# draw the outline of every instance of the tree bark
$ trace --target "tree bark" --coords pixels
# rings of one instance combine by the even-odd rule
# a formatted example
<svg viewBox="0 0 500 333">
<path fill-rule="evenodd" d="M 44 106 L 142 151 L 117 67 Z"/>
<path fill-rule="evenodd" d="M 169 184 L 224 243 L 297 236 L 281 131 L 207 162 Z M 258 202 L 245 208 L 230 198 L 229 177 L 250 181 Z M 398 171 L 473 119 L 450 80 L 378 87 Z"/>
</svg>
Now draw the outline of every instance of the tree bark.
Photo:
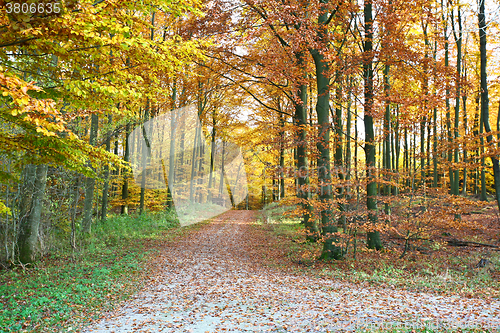
<svg viewBox="0 0 500 333">
<path fill-rule="evenodd" d="M 461 11 L 461 7 L 462 6 L 458 5 L 458 13 L 457 17 L 458 21 L 458 35 L 455 30 L 454 19 L 452 10 L 452 26 L 457 50 L 456 71 L 456 85 L 455 108 L 454 131 L 454 137 L 455 141 L 458 141 L 459 133 L 459 119 L 461 87 L 462 45 L 462 26 Z M 459 196 L 459 169 L 455 167 L 454 173 L 452 189 L 452 193 Z M 459 149 L 457 145 L 454 150 L 454 163 L 458 164 L 459 160 Z"/>
<path fill-rule="evenodd" d="M 101 219 L 103 222 L 106 218 L 108 206 L 108 202 L 109 182 L 109 166 L 107 163 L 104 168 L 104 185 L 102 197 L 101 212 Z M 108 133 L 106 140 L 106 151 L 110 152 L 111 148 L 111 133 Z M 112 115 L 109 115 L 108 120 L 108 124 L 112 124 Z"/>
<path fill-rule="evenodd" d="M 214 163 L 216 144 L 215 145 L 216 133 L 216 126 L 215 109 L 212 114 L 212 123 L 211 140 L 210 161 L 209 179 L 208 188 L 208 196 L 207 200 L 208 202 L 212 202 L 212 196 L 213 198 L 212 189 L 215 182 L 214 175 L 215 170 L 214 169 Z"/>
<path fill-rule="evenodd" d="M 37 247 L 39 240 L 39 232 L 41 221 L 41 214 L 43 206 L 43 200 L 45 192 L 48 165 L 26 165 L 25 171 L 20 211 L 19 236 L 18 235 L 17 245 L 19 249 L 19 261 L 24 264 L 35 262 L 37 251 Z"/>
<path fill-rule="evenodd" d="M 85 192 L 84 207 L 82 225 L 82 232 L 86 234 L 91 233 L 91 227 L 93 211 L 94 188 L 95 186 L 95 178 L 91 177 L 87 177 L 85 187 Z M 91 123 L 89 141 L 89 145 L 96 146 L 98 127 L 98 115 L 94 113 L 91 117 Z"/>
<path fill-rule="evenodd" d="M 375 173 L 374 169 L 376 165 L 375 146 L 375 140 L 373 118 L 374 107 L 373 102 L 373 50 L 373 31 L 372 4 L 371 0 L 365 0 L 364 7 L 365 33 L 364 49 L 365 57 L 363 66 L 364 84 L 365 110 L 364 118 L 365 132 L 365 149 L 367 173 L 367 201 L 368 217 L 370 221 L 374 226 L 378 223 L 377 210 L 377 183 L 375 177 Z M 377 249 L 382 249 L 382 244 L 379 231 L 367 231 L 367 244 L 368 248 Z"/>
<path fill-rule="evenodd" d="M 123 182 L 122 189 L 121 198 L 123 202 L 121 208 L 121 214 L 124 215 L 128 215 L 129 209 L 128 202 L 128 197 L 129 193 L 128 189 L 129 173 L 128 171 L 124 171 L 123 174 Z M 130 123 L 127 123 L 126 126 L 124 149 L 125 150 L 124 155 L 124 160 L 125 162 L 129 162 L 130 158 L 129 141 L 130 127 Z"/>
<path fill-rule="evenodd" d="M 489 122 L 489 101 L 487 79 L 487 51 L 486 46 L 487 42 L 486 35 L 485 10 L 485 0 L 480 0 L 480 9 L 478 15 L 480 43 L 480 63 L 481 85 L 481 112 L 484 124 L 485 131 L 488 133 L 486 138 L 489 145 L 492 144 L 493 139 Z M 495 193 L 497 204 L 500 210 L 500 167 L 498 159 L 492 156 L 490 156 L 493 166 Z"/>
<path fill-rule="evenodd" d="M 224 140 L 222 143 L 221 166 L 220 174 L 219 191 L 219 197 L 223 199 L 224 181 L 225 175 L 224 177 L 225 172 L 224 167 L 225 169 L 225 151 L 226 143 Z M 265 195 L 264 197 L 264 205 L 265 203 Z"/>
<path fill-rule="evenodd" d="M 150 156 L 151 149 L 150 144 L 150 138 L 147 137 L 147 132 L 145 127 L 145 123 L 149 120 L 150 104 L 149 97 L 146 102 L 146 106 L 145 109 L 143 122 L 142 126 L 142 130 L 143 140 L 141 140 L 142 147 L 141 162 L 142 166 L 141 185 L 140 199 L 139 210 L 139 215 L 144 214 L 145 204 L 146 176 L 147 176 L 147 161 Z"/>
<path fill-rule="evenodd" d="M 338 187 L 336 191 L 337 197 L 339 199 L 338 208 L 341 214 L 338 223 L 338 225 L 342 227 L 345 233 L 346 221 L 345 206 L 342 201 L 345 196 L 344 186 L 344 182 L 345 177 L 344 173 L 343 148 L 343 134 L 342 111 L 342 91 L 340 71 L 338 69 L 335 76 L 336 78 L 336 103 L 334 119 L 335 137 L 335 143 L 334 164 L 335 172 L 342 185 Z"/>
<path fill-rule="evenodd" d="M 170 126 L 169 161 L 169 168 L 168 179 L 165 180 L 167 192 L 167 205 L 168 209 L 172 209 L 174 206 L 173 201 L 172 190 L 174 189 L 175 181 L 175 173 L 174 175 L 175 167 L 175 150 L 177 130 L 177 117 L 181 116 L 177 114 L 176 107 L 177 91 L 176 86 L 175 82 L 172 93 L 173 109 L 171 112 Z"/>
<path fill-rule="evenodd" d="M 297 158 L 298 196 L 301 200 L 304 212 L 302 222 L 306 230 L 306 240 L 316 242 L 319 236 L 319 230 L 317 222 L 312 216 L 312 207 L 310 203 L 311 196 L 310 185 L 310 172 L 308 164 L 307 151 L 307 98 L 307 85 L 303 83 L 298 85 L 297 95 L 300 99 L 300 102 L 294 104 L 295 108 L 295 121 L 298 128 L 298 144 L 296 150 Z M 299 67 L 304 67 L 304 53 L 297 53 L 296 56 Z M 304 74 L 304 80 L 306 75 Z"/>
<path fill-rule="evenodd" d="M 391 173 L 391 147 L 390 143 L 391 133 L 390 129 L 391 127 L 391 109 L 389 100 L 390 82 L 389 73 L 390 75 L 390 65 L 385 63 L 384 72 L 384 94 L 386 99 L 385 103 L 384 126 L 384 141 L 383 168 L 386 173 Z M 392 189 L 391 185 L 384 185 L 384 195 L 391 195 Z M 384 210 L 386 214 L 390 214 L 390 208 L 389 203 L 384 203 Z M 387 181 L 391 181 L 390 177 L 387 174 L 385 177 Z"/>
<path fill-rule="evenodd" d="M 332 201 L 333 197 L 331 181 L 330 154 L 330 149 L 329 145 L 330 137 L 330 123 L 329 114 L 330 86 L 329 67 L 328 60 L 325 59 L 323 50 L 312 49 L 311 53 L 315 63 L 317 90 L 317 99 L 316 110 L 318 121 L 318 139 L 317 147 L 319 154 L 317 160 L 319 196 L 322 206 L 320 213 L 322 234 L 325 239 L 323 248 L 321 258 L 326 259 L 339 259 L 343 257 L 342 250 L 337 244 L 337 237 L 333 235 L 339 231 L 333 217 L 332 210 Z M 318 19 L 319 26 L 318 31 L 318 41 L 326 48 L 329 42 L 325 25 L 328 19 L 327 11 L 323 10 Z"/>
</svg>

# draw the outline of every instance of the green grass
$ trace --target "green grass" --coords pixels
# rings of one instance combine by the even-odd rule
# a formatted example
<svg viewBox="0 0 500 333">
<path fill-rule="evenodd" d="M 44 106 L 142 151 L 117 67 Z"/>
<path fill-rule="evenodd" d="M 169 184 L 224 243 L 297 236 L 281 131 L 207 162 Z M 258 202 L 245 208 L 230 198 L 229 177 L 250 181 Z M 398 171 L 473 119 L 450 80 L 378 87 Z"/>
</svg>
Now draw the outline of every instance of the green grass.
<svg viewBox="0 0 500 333">
<path fill-rule="evenodd" d="M 156 250 L 152 243 L 164 237 L 166 231 L 178 226 L 174 215 L 170 213 L 149 213 L 142 216 L 116 216 L 93 226 L 92 236 L 81 241 L 78 252 L 73 253 L 67 248 L 61 248 L 58 252 L 43 258 L 33 266 L 26 269 L 18 268 L 3 272 L 0 276 L 0 332 L 37 332 L 69 330 L 75 330 L 96 317 L 100 311 L 110 309 L 119 302 L 138 290 L 142 285 L 142 279 L 148 271 L 147 265 Z"/>
</svg>

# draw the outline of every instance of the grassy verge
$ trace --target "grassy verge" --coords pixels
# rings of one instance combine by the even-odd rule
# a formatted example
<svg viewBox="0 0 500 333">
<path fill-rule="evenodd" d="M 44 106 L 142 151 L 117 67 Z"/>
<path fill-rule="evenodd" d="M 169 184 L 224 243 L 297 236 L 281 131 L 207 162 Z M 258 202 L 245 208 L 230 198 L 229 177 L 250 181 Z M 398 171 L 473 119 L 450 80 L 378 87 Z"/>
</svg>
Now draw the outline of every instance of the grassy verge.
<svg viewBox="0 0 500 333">
<path fill-rule="evenodd" d="M 470 297 L 493 298 L 500 298 L 500 252 L 476 248 L 467 250 L 444 246 L 433 250 L 430 254 L 426 255 L 414 252 L 399 260 L 400 249 L 387 246 L 385 250 L 381 252 L 365 249 L 362 243 L 358 245 L 358 251 L 356 261 L 351 257 L 338 261 L 325 262 L 317 260 L 321 252 L 321 244 L 304 242 L 303 228 L 299 220 L 285 217 L 277 207 L 264 211 L 260 220 L 261 227 L 269 231 L 279 239 L 278 243 L 286 257 L 298 272 L 349 282 L 374 285 L 384 287 L 394 287 L 412 291 L 423 291 L 436 293 L 442 295 L 460 295 Z M 484 268 L 473 268 L 480 258 L 489 258 L 491 264 Z"/>
<path fill-rule="evenodd" d="M 184 234 L 189 228 L 179 228 L 174 214 L 167 213 L 151 213 L 141 216 L 116 216 L 94 226 L 92 237 L 83 240 L 77 253 L 66 249 L 45 257 L 33 266 L 26 269 L 18 268 L 0 273 L 0 332 L 48 332 L 76 330 L 97 317 L 99 312 L 111 309 L 143 286 L 146 277 L 153 267 L 151 258 L 158 249 L 158 244 L 166 239 Z"/>
</svg>

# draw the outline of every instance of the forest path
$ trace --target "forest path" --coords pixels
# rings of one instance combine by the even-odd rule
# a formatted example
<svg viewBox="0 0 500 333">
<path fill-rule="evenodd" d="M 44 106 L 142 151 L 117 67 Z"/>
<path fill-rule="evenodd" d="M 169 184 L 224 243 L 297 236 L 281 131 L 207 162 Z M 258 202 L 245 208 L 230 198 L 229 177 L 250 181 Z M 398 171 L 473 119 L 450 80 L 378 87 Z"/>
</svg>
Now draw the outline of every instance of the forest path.
<svg viewBox="0 0 500 333">
<path fill-rule="evenodd" d="M 396 326 L 404 323 L 407 328 L 426 327 L 430 328 L 455 327 L 484 327 L 496 331 L 500 326 L 500 301 L 438 296 L 425 293 L 415 293 L 395 289 L 369 288 L 302 275 L 265 265 L 275 260 L 287 260 L 268 249 L 273 246 L 268 234 L 257 228 L 252 227 L 256 212 L 248 211 L 229 211 L 177 241 L 168 243 L 162 255 L 163 268 L 145 289 L 122 307 L 88 328 L 84 332 L 302 332 L 350 331 Z"/>
</svg>

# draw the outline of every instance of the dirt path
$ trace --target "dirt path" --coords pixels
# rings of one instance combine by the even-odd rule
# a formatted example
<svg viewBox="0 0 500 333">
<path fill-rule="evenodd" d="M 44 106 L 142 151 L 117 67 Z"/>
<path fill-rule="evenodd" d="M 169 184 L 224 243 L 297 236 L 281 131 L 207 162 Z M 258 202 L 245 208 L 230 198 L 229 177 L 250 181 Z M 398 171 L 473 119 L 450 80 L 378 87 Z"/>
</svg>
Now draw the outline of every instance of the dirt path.
<svg viewBox="0 0 500 333">
<path fill-rule="evenodd" d="M 353 331 L 360 329 L 399 327 L 404 324 L 406 328 L 426 327 L 430 328 L 475 327 L 490 328 L 493 332 L 500 328 L 500 301 L 492 301 L 447 297 L 389 289 L 364 288 L 349 284 L 301 276 L 269 267 L 261 263 L 269 245 L 267 239 L 253 229 L 250 225 L 255 213 L 250 211 L 230 211 L 179 241 L 171 244 L 165 249 L 163 269 L 152 284 L 123 307 L 83 332 L 208 332 L 304 332 Z"/>
</svg>

